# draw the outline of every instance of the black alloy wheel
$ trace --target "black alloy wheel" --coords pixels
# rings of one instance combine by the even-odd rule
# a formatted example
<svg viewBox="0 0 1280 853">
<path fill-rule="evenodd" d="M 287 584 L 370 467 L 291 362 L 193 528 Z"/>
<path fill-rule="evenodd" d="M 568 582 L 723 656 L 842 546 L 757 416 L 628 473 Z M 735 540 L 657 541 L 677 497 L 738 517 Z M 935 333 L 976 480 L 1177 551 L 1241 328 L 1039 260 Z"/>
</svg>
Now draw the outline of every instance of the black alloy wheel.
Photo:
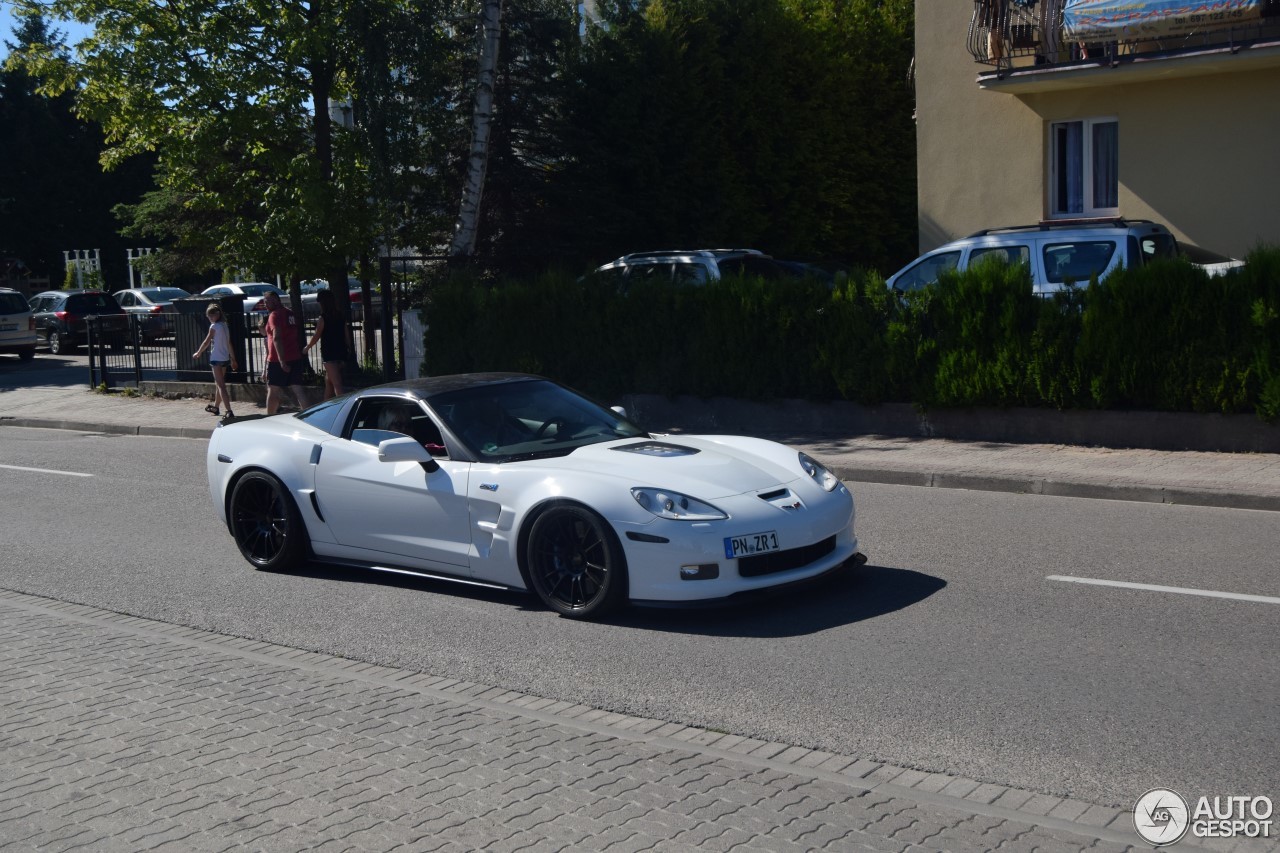
<svg viewBox="0 0 1280 853">
<path fill-rule="evenodd" d="M 627 591 L 626 571 L 621 550 L 612 531 L 604 520 L 586 508 L 573 505 L 551 507 L 536 518 L 531 529 L 527 546 L 527 564 L 534 591 L 547 606 L 565 616 L 576 618 L 597 618 L 616 608 L 625 598 Z"/>
<path fill-rule="evenodd" d="M 243 556 L 260 571 L 285 571 L 298 567 L 306 554 L 305 538 L 306 532 L 293 500 L 279 480 L 269 473 L 253 471 L 238 480 L 232 492 L 229 510 L 232 534 Z"/>
</svg>

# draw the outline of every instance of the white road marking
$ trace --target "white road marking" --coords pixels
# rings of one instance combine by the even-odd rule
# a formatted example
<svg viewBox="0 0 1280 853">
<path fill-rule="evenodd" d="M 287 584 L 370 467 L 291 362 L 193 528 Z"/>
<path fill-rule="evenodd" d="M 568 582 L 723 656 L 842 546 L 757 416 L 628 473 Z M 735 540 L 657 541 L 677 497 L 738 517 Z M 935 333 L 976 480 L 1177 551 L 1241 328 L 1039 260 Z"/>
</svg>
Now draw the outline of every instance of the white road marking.
<svg viewBox="0 0 1280 853">
<path fill-rule="evenodd" d="M 1151 591 L 1162 592 L 1274 604 L 1280 604 L 1280 597 L 1246 594 L 1147 584 L 1067 576 L 1049 575 L 1046 580 Z"/>
<path fill-rule="evenodd" d="M 0 468 L 12 470 L 26 471 L 40 473 L 80 477 L 91 477 L 95 475 L 87 473 L 74 472 L 16 466 L 0 464 Z"/>
</svg>

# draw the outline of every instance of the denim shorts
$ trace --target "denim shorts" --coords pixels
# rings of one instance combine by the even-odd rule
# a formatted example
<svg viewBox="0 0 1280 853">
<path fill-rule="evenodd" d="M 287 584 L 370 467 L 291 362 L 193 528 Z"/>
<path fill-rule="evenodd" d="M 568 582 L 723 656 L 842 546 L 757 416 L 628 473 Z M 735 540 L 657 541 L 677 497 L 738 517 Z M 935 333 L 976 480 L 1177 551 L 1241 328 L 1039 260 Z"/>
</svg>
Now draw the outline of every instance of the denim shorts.
<svg viewBox="0 0 1280 853">
<path fill-rule="evenodd" d="M 215 366 L 226 367 L 230 365 L 230 360 L 210 360 L 210 365 Z"/>
</svg>

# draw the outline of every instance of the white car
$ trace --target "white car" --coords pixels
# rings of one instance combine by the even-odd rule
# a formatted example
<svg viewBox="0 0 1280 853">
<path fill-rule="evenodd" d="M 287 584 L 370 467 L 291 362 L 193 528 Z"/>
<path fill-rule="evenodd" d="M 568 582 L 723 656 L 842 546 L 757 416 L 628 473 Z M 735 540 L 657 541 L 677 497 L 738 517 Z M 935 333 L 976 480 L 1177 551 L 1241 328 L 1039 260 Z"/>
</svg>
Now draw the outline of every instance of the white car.
<svg viewBox="0 0 1280 853">
<path fill-rule="evenodd" d="M 0 288 L 0 353 L 10 353 L 18 355 L 21 361 L 30 361 L 34 356 L 38 337 L 32 313 L 27 301 L 18 291 L 8 288 Z"/>
<path fill-rule="evenodd" d="M 672 605 L 728 599 L 813 579 L 865 562 L 854 533 L 854 498 L 836 476 L 806 454 L 767 440 L 731 436 L 649 435 L 618 414 L 546 379 L 519 374 L 476 374 L 413 380 L 356 391 L 295 414 L 240 421 L 215 428 L 206 457 L 211 498 L 244 557 L 259 570 L 290 570 L 309 559 L 536 593 L 547 606 L 568 617 L 599 617 L 625 602 Z"/>
<path fill-rule="evenodd" d="M 1178 243 L 1165 226 L 1145 220 L 1101 219 L 987 229 L 948 243 L 920 257 L 887 279 L 885 284 L 897 291 L 919 290 L 935 282 L 941 273 L 953 270 L 963 271 L 993 257 L 1004 263 L 1024 265 L 1028 268 L 1035 293 L 1045 295 L 1064 289 L 1071 283 L 1087 286 L 1094 275 L 1100 280 L 1121 267 L 1137 268 L 1158 258 L 1176 258 L 1179 253 Z"/>
<path fill-rule="evenodd" d="M 243 298 L 243 310 L 246 315 L 256 313 L 265 317 L 266 313 L 264 298 L 268 292 L 275 292 L 281 295 L 287 306 L 288 296 L 288 291 L 270 283 L 253 282 L 215 285 L 205 289 L 198 295 L 216 298 L 230 296 L 239 296 Z"/>
</svg>

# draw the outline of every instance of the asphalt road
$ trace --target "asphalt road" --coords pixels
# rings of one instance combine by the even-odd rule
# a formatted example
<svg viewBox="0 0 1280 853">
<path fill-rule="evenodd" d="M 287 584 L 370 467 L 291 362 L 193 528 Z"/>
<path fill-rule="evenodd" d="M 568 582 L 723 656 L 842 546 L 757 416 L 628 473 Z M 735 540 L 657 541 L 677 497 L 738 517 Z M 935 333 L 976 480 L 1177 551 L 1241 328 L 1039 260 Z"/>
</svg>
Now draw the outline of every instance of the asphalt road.
<svg viewBox="0 0 1280 853">
<path fill-rule="evenodd" d="M 1191 795 L 1280 795 L 1280 604 L 1080 584 L 1046 579 L 1071 576 L 1275 597 L 1280 521 L 1274 513 L 852 483 L 859 505 L 858 533 L 871 562 L 861 573 L 763 605 L 693 612 L 631 610 L 603 625 L 560 619 L 528 597 L 314 566 L 298 576 L 256 573 L 242 559 L 213 514 L 204 474 L 205 442 L 0 428 L 0 500 L 6 508 L 0 587 L 151 618 L 693 725 L 1125 807 L 1150 787 L 1169 787 Z"/>
</svg>

